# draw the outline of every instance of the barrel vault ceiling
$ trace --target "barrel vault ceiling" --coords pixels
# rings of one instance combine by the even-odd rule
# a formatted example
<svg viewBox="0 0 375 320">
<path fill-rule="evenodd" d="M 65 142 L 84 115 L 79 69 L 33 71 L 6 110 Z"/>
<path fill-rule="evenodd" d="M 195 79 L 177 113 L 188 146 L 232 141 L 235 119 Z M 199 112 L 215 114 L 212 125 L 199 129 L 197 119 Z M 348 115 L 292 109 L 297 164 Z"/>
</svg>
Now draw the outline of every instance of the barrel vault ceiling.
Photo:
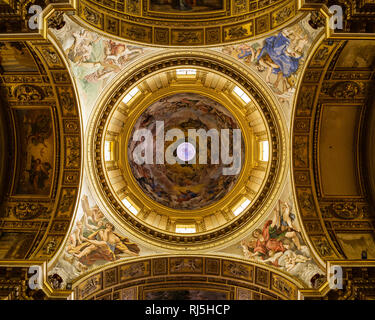
<svg viewBox="0 0 375 320">
<path fill-rule="evenodd" d="M 0 0 L 0 298 L 5 299 L 195 299 L 278 300 L 316 299 L 373 299 L 375 295 L 375 250 L 374 227 L 375 175 L 375 102 L 373 95 L 375 76 L 375 6 L 373 1 L 298 1 L 290 0 L 252 1 L 230 0 L 212 1 L 100 0 L 12 1 Z M 181 212 L 159 206 L 137 194 L 141 191 L 126 170 L 124 145 L 128 138 L 126 132 L 144 106 L 166 101 L 167 93 L 185 97 L 170 108 L 203 95 L 223 104 L 246 131 L 247 160 L 233 192 L 227 192 L 219 204 L 206 210 L 192 210 L 188 218 L 181 218 Z M 328 279 L 335 264 L 343 269 L 343 290 L 331 290 Z M 341 29 L 329 29 L 332 4 L 343 8 L 343 25 Z M 30 266 L 40 266 L 41 283 L 38 291 L 27 286 Z M 267 141 L 271 151 L 266 161 L 259 160 L 259 141 Z M 31 26 L 35 13 L 30 7 L 42 9 L 39 28 Z M 179 224 L 195 227 L 196 234 L 176 233 Z M 248 199 L 252 205 L 234 215 L 242 199 Z M 178 76 L 177 69 L 194 69 L 194 76 Z M 97 235 L 104 230 L 113 238 L 100 242 Z M 242 100 L 232 92 L 238 87 L 250 100 Z"/>
</svg>

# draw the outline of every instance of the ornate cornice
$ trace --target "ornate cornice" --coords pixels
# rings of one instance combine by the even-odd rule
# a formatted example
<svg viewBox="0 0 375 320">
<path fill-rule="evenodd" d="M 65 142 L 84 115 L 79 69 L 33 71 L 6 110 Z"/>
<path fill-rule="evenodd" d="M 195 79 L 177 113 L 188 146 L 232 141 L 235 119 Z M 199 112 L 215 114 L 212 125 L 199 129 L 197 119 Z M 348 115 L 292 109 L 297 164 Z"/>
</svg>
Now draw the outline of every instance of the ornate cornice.
<svg viewBox="0 0 375 320">
<path fill-rule="evenodd" d="M 129 261 L 108 265 L 78 280 L 73 283 L 74 299 L 82 300 L 95 299 L 125 299 L 128 294 L 133 294 L 127 299 L 143 299 L 145 292 L 157 289 L 162 290 L 187 286 L 196 288 L 200 286 L 207 288 L 211 284 L 211 289 L 228 293 L 233 292 L 228 298 L 235 299 L 244 299 L 244 295 L 254 300 L 266 299 L 283 300 L 296 300 L 300 298 L 299 291 L 305 288 L 302 284 L 280 272 L 275 268 L 259 265 L 253 262 L 215 256 L 179 255 L 175 256 L 162 256 L 146 258 L 137 258 Z"/>
<path fill-rule="evenodd" d="M 295 0 L 281 0 L 275 1 L 271 4 L 263 1 L 256 1 L 249 3 L 240 0 L 224 1 L 224 6 L 222 10 L 211 12 L 180 13 L 163 11 L 156 12 L 149 10 L 151 0 L 133 0 L 125 3 L 109 1 L 100 4 L 96 1 L 87 0 L 79 2 L 77 10 L 78 21 L 84 21 L 87 25 L 95 28 L 108 36 L 150 45 L 167 46 L 197 46 L 227 44 L 242 40 L 253 38 L 279 28 L 292 21 L 297 14 L 296 8 L 297 4 Z"/>
<path fill-rule="evenodd" d="M 375 7 L 373 1 L 361 0 L 341 0 L 337 1 L 325 0 L 298 0 L 298 10 L 305 11 L 314 11 L 312 23 L 322 23 L 325 27 L 327 39 L 375 39 L 375 19 Z M 342 8 L 343 15 L 338 18 L 341 19 L 343 27 L 342 29 L 334 29 L 330 28 L 330 20 L 333 15 L 329 9 L 332 6 L 338 6 Z"/>
</svg>

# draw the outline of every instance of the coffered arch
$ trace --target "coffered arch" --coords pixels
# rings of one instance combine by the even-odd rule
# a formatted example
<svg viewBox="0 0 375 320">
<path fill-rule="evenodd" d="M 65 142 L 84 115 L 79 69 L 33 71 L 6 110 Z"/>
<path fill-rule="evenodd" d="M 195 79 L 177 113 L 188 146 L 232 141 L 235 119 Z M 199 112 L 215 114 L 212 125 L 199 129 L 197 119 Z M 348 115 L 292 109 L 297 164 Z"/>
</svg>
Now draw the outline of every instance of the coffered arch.
<svg viewBox="0 0 375 320">
<path fill-rule="evenodd" d="M 296 101 L 296 107 L 294 113 L 292 137 L 292 161 L 294 189 L 304 227 L 315 249 L 323 260 L 340 259 L 362 259 L 364 254 L 366 258 L 375 258 L 373 233 L 374 229 L 374 213 L 371 201 L 371 191 L 369 187 L 372 179 L 369 169 L 372 165 L 369 155 L 371 151 L 371 143 L 366 150 L 366 134 L 370 140 L 371 134 L 365 132 L 371 127 L 370 115 L 373 104 L 372 92 L 374 84 L 374 43 L 369 40 L 359 40 L 341 41 L 325 40 L 318 47 L 305 70 Z"/>
<path fill-rule="evenodd" d="M 298 16 L 297 1 L 293 0 L 259 1 L 246 2 L 225 0 L 209 1 L 194 1 L 191 8 L 180 8 L 180 2 L 151 0 L 135 1 L 106 1 L 100 2 L 88 0 L 78 2 L 77 13 L 77 22 L 83 22 L 87 27 L 95 29 L 109 36 L 125 40 L 149 45 L 166 46 L 197 46 L 225 44 L 256 37 L 277 29 L 292 21 Z"/>
<path fill-rule="evenodd" d="M 0 78 L 2 109 L 8 128 L 6 138 L 2 130 L 1 137 L 7 139 L 8 151 L 3 151 L 1 164 L 8 163 L 5 176 L 8 179 L 3 179 L 4 196 L 2 200 L 0 222 L 1 227 L 0 244 L 0 255 L 1 265 L 16 261 L 29 260 L 42 262 L 51 259 L 58 251 L 71 226 L 75 211 L 77 197 L 79 193 L 81 173 L 81 126 L 79 105 L 71 79 L 64 60 L 52 43 L 46 40 L 28 41 L 0 41 L 1 59 L 1 69 Z"/>
<path fill-rule="evenodd" d="M 302 290 L 306 289 L 303 284 L 281 273 L 274 268 L 246 261 L 211 255 L 205 256 L 181 255 L 151 257 L 147 259 L 141 259 L 108 265 L 73 283 L 73 298 L 81 300 L 153 300 L 158 299 L 162 296 L 167 299 L 201 299 L 194 295 L 200 295 L 207 299 L 229 300 L 295 300 L 300 299 Z"/>
</svg>

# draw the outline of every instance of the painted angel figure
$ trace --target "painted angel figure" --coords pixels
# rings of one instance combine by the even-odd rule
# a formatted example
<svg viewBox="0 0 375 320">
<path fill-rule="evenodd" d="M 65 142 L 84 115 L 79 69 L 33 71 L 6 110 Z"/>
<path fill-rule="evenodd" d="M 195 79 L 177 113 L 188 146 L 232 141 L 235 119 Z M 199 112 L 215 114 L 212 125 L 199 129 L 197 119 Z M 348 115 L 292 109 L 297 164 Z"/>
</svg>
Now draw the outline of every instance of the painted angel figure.
<svg viewBox="0 0 375 320">
<path fill-rule="evenodd" d="M 285 267 L 287 271 L 291 271 L 297 264 L 298 263 L 304 263 L 311 260 L 312 259 L 303 255 L 294 253 L 293 251 L 289 251 L 286 255 L 285 263 Z"/>
<path fill-rule="evenodd" d="M 90 82 L 96 82 L 110 77 L 114 73 L 121 71 L 122 67 L 129 61 L 134 54 L 140 53 L 144 52 L 142 48 L 134 48 L 125 44 L 120 43 L 110 40 L 104 42 L 104 57 L 99 61 L 92 64 L 96 69 L 95 71 L 85 76 L 85 79 Z"/>
<path fill-rule="evenodd" d="M 105 228 L 93 233 L 87 238 L 84 237 L 84 242 L 79 246 L 70 251 L 82 263 L 89 266 L 100 260 L 113 261 L 117 260 L 119 255 L 125 254 L 131 256 L 138 256 L 140 251 L 139 247 L 128 239 L 119 235 L 114 232 L 114 227 L 111 223 L 107 222 Z"/>
<path fill-rule="evenodd" d="M 293 226 L 291 219 L 289 210 L 280 211 L 275 208 L 274 211 L 274 215 L 272 219 L 265 222 L 263 229 L 255 229 L 252 234 L 253 239 L 250 241 L 242 241 L 241 245 L 244 251 L 244 256 L 250 259 L 255 258 L 266 260 L 275 256 L 275 254 L 281 255 L 287 250 L 291 250 L 291 246 L 293 243 L 297 250 L 301 250 L 301 242 L 297 231 L 289 226 L 288 223 Z M 286 208 L 290 208 L 287 205 Z"/>
<path fill-rule="evenodd" d="M 258 71 L 266 71 L 266 82 L 270 84 L 276 90 L 280 91 L 280 95 L 285 92 L 294 85 L 295 80 L 294 75 L 298 69 L 300 62 L 300 60 L 303 56 L 303 50 L 308 40 L 306 35 L 302 36 L 293 31 L 284 30 L 276 35 L 266 38 L 264 42 L 263 47 L 255 49 L 255 47 L 251 45 L 243 45 L 239 46 L 240 52 L 238 55 L 238 59 L 246 59 L 257 65 Z M 271 79 L 272 73 L 278 77 L 276 79 L 272 84 Z M 282 88 L 281 92 L 278 88 L 281 82 Z"/>
<path fill-rule="evenodd" d="M 296 221 L 295 219 L 296 217 L 294 213 L 292 213 L 290 205 L 286 202 L 279 200 L 280 219 L 281 229 L 284 230 L 288 229 L 300 232 L 299 228 L 296 225 Z"/>
<path fill-rule="evenodd" d="M 68 39 L 64 46 L 68 57 L 71 61 L 78 64 L 87 62 L 90 58 L 92 53 L 93 48 L 92 46 L 93 42 L 98 41 L 99 37 L 88 31 L 83 29 L 73 33 L 71 38 Z"/>
</svg>

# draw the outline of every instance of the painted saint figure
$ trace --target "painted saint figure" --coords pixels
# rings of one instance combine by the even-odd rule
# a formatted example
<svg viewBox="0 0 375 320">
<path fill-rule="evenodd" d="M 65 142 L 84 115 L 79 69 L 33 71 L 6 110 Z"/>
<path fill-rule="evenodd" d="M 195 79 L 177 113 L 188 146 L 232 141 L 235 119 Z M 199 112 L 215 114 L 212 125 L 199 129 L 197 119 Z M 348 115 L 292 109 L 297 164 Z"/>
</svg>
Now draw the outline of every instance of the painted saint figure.
<svg viewBox="0 0 375 320">
<path fill-rule="evenodd" d="M 259 228 L 253 231 L 252 235 L 253 239 L 250 241 L 242 241 L 241 246 L 243 247 L 244 253 L 247 258 L 261 258 L 262 260 L 266 260 L 278 253 L 283 253 L 287 250 L 301 250 L 301 243 L 299 231 L 294 224 L 295 215 L 291 213 L 290 207 L 288 203 L 279 201 L 278 209 L 274 208 L 274 214 L 273 219 L 265 222 L 262 230 Z"/>
<path fill-rule="evenodd" d="M 257 43 L 249 44 L 245 43 L 238 46 L 231 46 L 223 49 L 224 52 L 244 61 L 246 63 L 250 63 L 254 64 L 259 72 L 266 72 L 265 80 L 279 96 L 293 89 L 296 81 L 296 74 L 301 63 L 304 49 L 308 42 L 308 36 L 299 26 L 295 28 L 284 30 L 275 35 L 266 38 L 262 44 Z M 276 75 L 276 80 L 271 79 L 271 75 Z"/>
</svg>

